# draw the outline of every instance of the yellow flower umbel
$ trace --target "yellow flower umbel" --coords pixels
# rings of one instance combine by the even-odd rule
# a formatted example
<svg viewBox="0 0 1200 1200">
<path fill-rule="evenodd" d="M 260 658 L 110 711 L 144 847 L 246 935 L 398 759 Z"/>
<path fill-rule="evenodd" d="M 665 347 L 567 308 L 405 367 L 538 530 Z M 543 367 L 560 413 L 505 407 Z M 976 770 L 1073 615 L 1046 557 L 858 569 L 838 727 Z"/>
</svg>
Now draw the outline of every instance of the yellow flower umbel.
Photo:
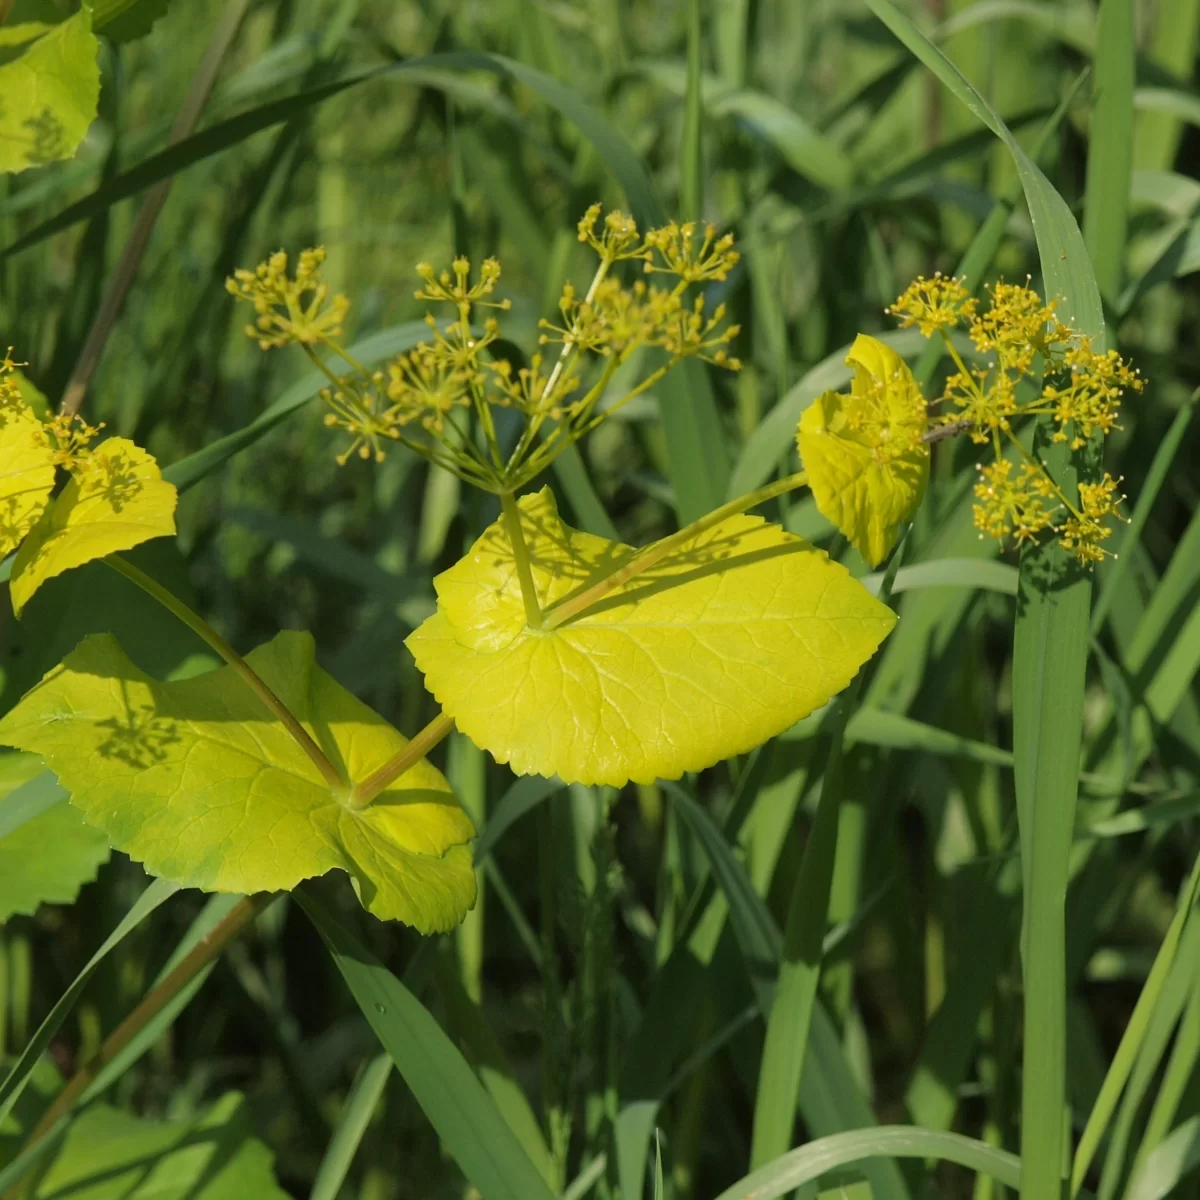
<svg viewBox="0 0 1200 1200">
<path fill-rule="evenodd" d="M 948 335 L 945 347 L 956 365 L 938 402 L 949 408 L 934 421 L 947 432 L 965 430 L 977 444 L 992 446 L 994 461 L 982 468 L 976 488 L 975 523 L 982 533 L 1021 544 L 1048 530 L 1056 534 L 1060 545 L 1083 565 L 1091 566 L 1109 553 L 1103 545 L 1112 533 L 1106 519 L 1118 516 L 1117 482 L 1106 473 L 1098 484 L 1080 484 L 1078 502 L 1074 504 L 1014 434 L 1014 422 L 1041 415 L 1053 422 L 1052 440 L 1076 450 L 1116 429 L 1123 392 L 1142 389 L 1142 379 L 1114 350 L 1096 352 L 1091 339 L 1057 319 L 1054 302 L 1047 303 L 1029 287 L 1000 282 L 989 288 L 987 305 L 981 310 L 959 281 L 939 276 L 917 279 L 888 310 L 904 326 L 917 326 L 926 337 L 964 327 L 984 365 L 969 369 Z M 1034 399 L 1021 403 L 1017 393 L 1022 384 L 1039 389 Z M 1016 451 L 1020 466 L 1004 457 L 1006 447 Z"/>
<path fill-rule="evenodd" d="M 542 320 L 540 346 L 558 345 L 553 357 L 541 350 L 520 368 L 492 352 L 501 330 L 495 316 L 479 317 L 479 309 L 508 310 L 510 301 L 495 297 L 502 270 L 496 259 L 485 259 L 477 270 L 462 256 L 441 272 L 428 263 L 419 263 L 417 299 L 452 309 L 442 321 L 429 313 L 430 337 L 377 372 L 356 363 L 337 340 L 350 303 L 342 296 L 331 297 L 320 277 L 322 250 L 304 251 L 292 280 L 282 250 L 253 271 L 239 270 L 226 286 L 232 294 L 253 304 L 259 318 L 245 330 L 264 350 L 290 343 L 299 344 L 328 377 L 326 424 L 344 429 L 352 438 L 339 463 L 355 453 L 365 459 L 383 459 L 388 443 L 399 442 L 474 485 L 509 496 L 545 469 L 560 453 L 659 380 L 683 358 L 696 357 L 735 371 L 741 366 L 727 351 L 739 328 L 726 325 L 724 305 L 708 310 L 704 296 L 688 298 L 689 285 L 725 279 L 738 258 L 730 235 L 718 236 L 716 228 L 673 223 L 642 236 L 631 216 L 591 206 L 578 224 L 578 238 L 600 258 L 592 281 L 582 294 L 569 282 L 560 294 L 558 321 Z M 659 365 L 616 398 L 608 394 L 618 368 L 645 347 L 660 350 Z M 619 280 L 613 269 L 625 261 L 641 262 L 644 272 L 676 279 L 672 287 Z M 492 410 L 514 408 L 525 422 L 514 443 L 502 445 Z M 342 359 L 352 370 L 340 374 L 331 366 Z"/>
</svg>

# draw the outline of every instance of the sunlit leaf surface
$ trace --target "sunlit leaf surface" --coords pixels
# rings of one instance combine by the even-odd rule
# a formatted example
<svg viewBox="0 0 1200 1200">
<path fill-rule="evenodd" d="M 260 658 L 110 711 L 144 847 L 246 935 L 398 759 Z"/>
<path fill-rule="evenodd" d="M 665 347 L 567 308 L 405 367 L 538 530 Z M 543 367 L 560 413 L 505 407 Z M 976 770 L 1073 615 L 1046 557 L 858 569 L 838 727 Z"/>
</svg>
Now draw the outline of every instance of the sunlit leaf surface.
<svg viewBox="0 0 1200 1200">
<path fill-rule="evenodd" d="M 162 878 L 211 891 L 245 893 L 291 889 L 302 880 L 336 869 L 347 870 L 365 907 L 380 918 L 401 920 L 425 932 L 452 928 L 475 901 L 475 880 L 467 841 L 475 831 L 440 772 L 422 760 L 361 811 L 352 811 L 334 794 L 305 754 L 230 667 L 176 682 L 160 683 L 134 667 L 111 635 L 88 637 L 0 723 L 0 740 L 40 754 L 89 821 L 106 832 L 113 844 Z M 246 659 L 350 779 L 362 779 L 408 744 L 405 738 L 315 665 L 312 638 L 302 633 L 285 631 Z"/>
<path fill-rule="evenodd" d="M 821 551 L 756 517 L 739 515 L 706 532 L 552 632 L 528 629 L 511 544 L 501 521 L 488 528 L 463 560 L 435 580 L 440 608 L 407 641 L 434 695 L 462 732 L 520 774 L 557 775 L 567 781 L 614 784 L 678 777 L 754 747 L 793 724 L 844 687 L 892 628 L 896 617 Z M 548 488 L 519 503 L 540 604 L 546 609 L 629 560 L 631 548 L 563 525 Z"/>
</svg>

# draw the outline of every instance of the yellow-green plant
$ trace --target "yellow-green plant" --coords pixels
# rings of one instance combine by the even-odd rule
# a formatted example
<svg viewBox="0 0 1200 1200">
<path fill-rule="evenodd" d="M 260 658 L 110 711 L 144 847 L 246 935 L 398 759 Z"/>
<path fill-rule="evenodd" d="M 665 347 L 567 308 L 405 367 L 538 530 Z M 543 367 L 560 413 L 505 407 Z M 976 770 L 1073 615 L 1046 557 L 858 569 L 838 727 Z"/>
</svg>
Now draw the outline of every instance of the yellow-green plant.
<svg viewBox="0 0 1200 1200">
<path fill-rule="evenodd" d="M 992 461 L 979 464 L 974 521 L 981 534 L 1018 545 L 1050 533 L 1083 567 L 1103 560 L 1114 517 L 1119 519 L 1119 482 L 1105 471 L 1096 483 L 1080 483 L 1078 501 L 1068 496 L 1020 436 L 1019 423 L 1044 416 L 1053 422 L 1052 441 L 1080 450 L 1116 429 L 1123 392 L 1143 388 L 1139 374 L 1114 351 L 1095 352 L 1091 339 L 1056 318 L 1054 301 L 1046 302 L 1030 287 L 997 282 L 989 288 L 983 309 L 959 280 L 939 275 L 915 280 L 888 310 L 904 327 L 916 326 L 925 337 L 942 336 L 955 367 L 938 398 L 927 401 L 906 363 L 890 346 L 861 334 L 846 358 L 855 371 L 849 393 L 825 392 L 802 414 L 796 438 L 816 504 L 873 566 L 883 560 L 922 497 L 928 482 L 931 443 L 960 433 L 992 451 Z M 951 333 L 965 328 L 976 362 L 969 366 Z"/>
<path fill-rule="evenodd" d="M 220 892 L 274 892 L 336 868 L 348 871 L 367 909 L 427 931 L 453 926 L 474 903 L 470 821 L 424 754 L 455 726 L 514 771 L 616 785 L 676 777 L 753 748 L 815 710 L 846 685 L 891 629 L 896 617 L 825 553 L 745 510 L 807 482 L 802 472 L 732 501 L 671 536 L 639 550 L 567 527 L 548 488 L 518 495 L 563 452 L 690 356 L 736 371 L 728 346 L 738 332 L 695 286 L 724 279 L 738 258 L 730 235 L 677 222 L 643 234 L 628 216 L 591 207 L 577 229 L 599 260 L 586 291 L 564 286 L 555 319 L 542 320 L 538 349 L 520 366 L 498 356 L 501 268 L 490 258 L 476 271 L 462 258 L 441 272 L 420 264 L 418 298 L 450 310 L 443 321 L 430 313 L 428 339 L 380 369 L 356 363 L 340 340 L 350 302 L 330 293 L 321 276 L 322 250 L 304 251 L 291 272 L 285 252 L 229 280 L 229 290 L 256 310 L 248 332 L 264 350 L 298 344 L 327 375 L 325 422 L 350 437 L 337 459 L 380 461 L 391 446 L 404 447 L 500 499 L 501 512 L 462 560 L 435 580 L 437 610 L 407 642 L 443 712 L 409 742 L 316 667 L 311 637 L 286 632 L 243 658 L 196 614 L 127 561 L 108 556 L 110 564 L 169 607 L 225 659 L 226 667 L 196 678 L 160 684 L 135 668 L 109 634 L 88 638 L 2 721 L 0 739 L 44 757 L 85 817 L 121 849 L 165 879 Z M 45 426 L 16 403 L 0 452 L 45 443 L 41 472 L 13 503 L 10 525 L 28 536 L 14 566 L 14 604 L 54 571 L 172 531 L 173 493 L 146 452 L 114 438 L 88 449 L 96 431 L 64 418 Z M 920 493 L 885 482 L 868 489 L 863 503 L 881 508 L 871 557 L 880 557 Z M 865 372 L 896 372 L 890 353 L 864 338 L 858 351 Z M 66 491 L 43 512 L 56 464 L 74 473 Z M 98 525 L 95 479 L 103 475 L 112 512 Z M 652 361 L 635 383 L 620 368 L 640 351 Z"/>
<path fill-rule="evenodd" d="M 20 546 L 11 570 L 16 611 L 46 577 L 100 556 L 171 609 L 224 658 L 226 667 L 193 679 L 161 684 L 136 669 L 110 635 L 88 638 L 2 721 L 0 738 L 44 757 L 87 820 L 157 875 L 180 883 L 235 893 L 285 890 L 336 867 L 347 871 L 370 911 L 429 930 L 452 927 L 474 902 L 470 822 L 425 754 L 455 726 L 515 772 L 612 785 L 676 777 L 753 748 L 803 718 L 844 687 L 892 629 L 896 617 L 823 552 L 745 510 L 807 483 L 822 510 L 873 565 L 885 558 L 925 493 L 932 441 L 958 431 L 993 449 L 994 461 L 982 467 L 975 521 L 982 531 L 1021 542 L 1049 530 L 1084 564 L 1101 558 L 1118 497 L 1109 475 L 1069 499 L 1017 436 L 1019 419 L 1046 414 L 1074 449 L 1114 428 L 1121 391 L 1141 381 L 1115 353 L 1098 354 L 1029 288 L 995 284 L 982 310 L 955 279 L 917 279 L 890 311 L 928 336 L 965 326 L 979 363 L 968 367 L 952 339 L 946 341 L 955 366 L 933 417 L 909 367 L 884 341 L 861 334 L 847 356 L 854 373 L 849 393 L 826 392 L 803 414 L 796 436 L 806 470 L 738 498 L 665 539 L 637 549 L 566 526 L 547 487 L 518 496 L 559 455 L 689 356 L 738 370 L 728 348 L 738 331 L 690 287 L 725 277 L 738 258 L 730 237 L 683 223 L 641 233 L 627 215 L 589 208 L 577 230 L 599 261 L 584 293 L 568 283 L 527 364 L 498 357 L 501 266 L 458 259 L 444 272 L 419 264 L 417 298 L 451 309 L 446 321 L 429 314 L 429 338 L 381 369 L 356 363 L 340 340 L 350 301 L 327 290 L 320 249 L 302 252 L 292 273 L 283 251 L 229 280 L 229 290 L 257 312 L 247 331 L 264 350 L 298 344 L 327 376 L 325 421 L 351 438 L 337 458 L 380 461 L 392 444 L 409 449 L 500 499 L 500 514 L 459 562 L 436 578 L 437 608 L 406 643 L 443 711 L 410 742 L 320 670 L 308 635 L 285 633 L 243 658 L 193 611 L 114 552 L 172 532 L 175 495 L 146 451 L 67 416 L 41 421 L 20 397 L 10 357 L 0 368 L 0 460 L 6 461 L 4 551 Z M 618 369 L 642 350 L 658 356 L 636 383 Z M 51 502 L 58 471 L 70 479 Z M 1030 399 L 1020 395 L 1042 373 Z"/>
</svg>

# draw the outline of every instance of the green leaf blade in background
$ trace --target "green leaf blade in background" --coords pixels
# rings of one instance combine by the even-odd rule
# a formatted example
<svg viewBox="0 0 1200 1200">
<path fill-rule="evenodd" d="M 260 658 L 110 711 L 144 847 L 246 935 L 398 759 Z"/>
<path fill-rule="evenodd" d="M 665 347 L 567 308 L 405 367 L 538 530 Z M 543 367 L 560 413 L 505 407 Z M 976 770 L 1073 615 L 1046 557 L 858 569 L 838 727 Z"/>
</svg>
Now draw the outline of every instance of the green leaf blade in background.
<svg viewBox="0 0 1200 1200">
<path fill-rule="evenodd" d="M 0 926 L 15 915 L 32 915 L 43 903 L 72 904 L 84 884 L 93 881 L 110 854 L 107 836 L 85 822 L 81 813 L 67 805 L 67 795 L 33 755 L 5 755 L 0 758 L 0 879 Z"/>
<path fill-rule="evenodd" d="M 311 891 L 300 893 L 299 902 L 317 929 L 357 1003 L 455 1161 L 486 1200 L 551 1200 L 553 1195 L 470 1068 L 434 1020 L 404 985 L 343 929 Z"/>
</svg>

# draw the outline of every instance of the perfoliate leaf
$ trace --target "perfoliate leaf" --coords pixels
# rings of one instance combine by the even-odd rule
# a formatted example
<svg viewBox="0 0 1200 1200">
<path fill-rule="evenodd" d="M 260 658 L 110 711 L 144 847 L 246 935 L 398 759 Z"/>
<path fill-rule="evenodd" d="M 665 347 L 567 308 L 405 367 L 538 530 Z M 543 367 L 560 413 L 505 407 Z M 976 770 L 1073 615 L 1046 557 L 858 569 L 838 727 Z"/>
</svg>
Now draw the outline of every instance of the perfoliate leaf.
<svg viewBox="0 0 1200 1200">
<path fill-rule="evenodd" d="M 106 835 L 86 824 L 81 813 L 68 804 L 66 796 L 35 755 L 5 754 L 0 755 L 0 925 L 14 915 L 32 915 L 42 903 L 73 903 L 82 885 L 94 879 L 100 866 L 107 861 L 110 852 Z"/>
<path fill-rule="evenodd" d="M 100 43 L 91 31 L 91 11 L 87 7 L 38 36 L 18 58 L 0 67 L 0 171 L 14 172 L 73 156 L 97 113 L 100 83 L 97 55 Z"/>
<path fill-rule="evenodd" d="M 16 615 L 45 580 L 84 563 L 135 546 L 150 539 L 175 534 L 174 514 L 178 493 L 173 485 L 164 481 L 153 457 L 128 439 L 111 437 L 92 450 L 59 496 L 44 513 L 19 550 L 12 568 L 11 595 Z"/>
<path fill-rule="evenodd" d="M 833 522 L 871 565 L 878 565 L 889 553 L 901 528 L 921 502 L 929 477 L 929 451 L 921 439 L 927 427 L 925 402 L 909 366 L 890 346 L 865 334 L 857 337 L 846 359 L 855 369 L 850 394 L 825 392 L 802 414 L 797 436 L 800 455 L 809 478 L 809 485 L 820 512 Z"/>
<path fill-rule="evenodd" d="M 557 775 L 566 781 L 619 785 L 680 776 L 756 746 L 795 723 L 846 685 L 895 624 L 895 616 L 821 551 L 757 517 L 738 516 L 710 529 L 574 618 L 548 632 L 528 629 L 510 542 L 502 521 L 488 528 L 463 560 L 434 580 L 440 608 L 407 639 L 428 687 L 461 731 L 519 774 Z M 544 610 L 620 567 L 635 552 L 626 546 L 564 526 L 549 488 L 519 501 L 538 599 Z"/>
<path fill-rule="evenodd" d="M 109 634 L 88 637 L 0 722 L 0 741 L 40 754 L 91 824 L 104 830 L 114 847 L 141 861 L 152 874 L 205 891 L 244 893 L 293 889 L 300 881 L 337 869 L 348 871 L 363 905 L 381 919 L 399 919 L 424 932 L 450 930 L 475 903 L 475 879 L 468 842 L 475 830 L 440 773 L 423 760 L 383 791 L 369 807 L 355 812 L 332 792 L 310 760 L 229 666 L 178 682 L 158 683 L 136 668 Z M 362 780 L 408 744 L 404 738 L 315 664 L 313 639 L 306 633 L 285 632 L 248 654 L 247 661 L 351 780 Z"/>
<path fill-rule="evenodd" d="M 0 413 L 0 557 L 6 556 L 21 543 L 45 510 L 55 483 L 55 468 L 51 446 L 43 425 L 29 410 L 6 406 Z"/>
<path fill-rule="evenodd" d="M 92 1105 L 72 1122 L 62 1146 L 29 1193 L 29 1200 L 46 1200 L 69 1197 L 73 1200 L 228 1200 L 231 1196 L 257 1200 L 287 1200 L 274 1176 L 272 1155 L 268 1147 L 251 1135 L 241 1096 L 229 1092 L 198 1117 L 183 1121 L 148 1121 L 104 1104 Z"/>
</svg>

